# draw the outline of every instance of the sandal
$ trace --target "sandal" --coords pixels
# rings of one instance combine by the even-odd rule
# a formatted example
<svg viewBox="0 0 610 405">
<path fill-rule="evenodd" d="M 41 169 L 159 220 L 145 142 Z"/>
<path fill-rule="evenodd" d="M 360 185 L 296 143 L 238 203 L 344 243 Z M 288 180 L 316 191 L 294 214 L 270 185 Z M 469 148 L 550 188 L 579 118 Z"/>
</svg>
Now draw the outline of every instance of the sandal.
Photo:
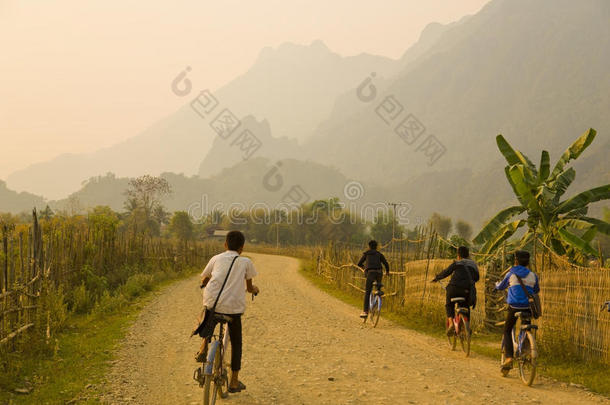
<svg viewBox="0 0 610 405">
<path fill-rule="evenodd" d="M 230 386 L 229 385 L 228 392 L 231 393 L 236 393 L 241 392 L 241 391 L 246 389 L 246 386 L 240 381 L 238 382 L 238 386 L 237 388 L 233 388 Z"/>
</svg>

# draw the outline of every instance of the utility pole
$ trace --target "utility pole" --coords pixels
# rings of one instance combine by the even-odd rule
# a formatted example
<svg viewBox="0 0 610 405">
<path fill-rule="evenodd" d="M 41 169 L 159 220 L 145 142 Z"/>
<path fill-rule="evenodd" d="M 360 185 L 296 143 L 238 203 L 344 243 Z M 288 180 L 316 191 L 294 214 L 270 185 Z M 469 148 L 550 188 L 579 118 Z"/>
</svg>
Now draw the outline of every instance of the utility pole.
<svg viewBox="0 0 610 405">
<path fill-rule="evenodd" d="M 276 253 L 279 254 L 279 223 L 277 221 L 277 216 L 276 218 Z M 281 222 L 281 217 L 280 220 Z"/>
<path fill-rule="evenodd" d="M 397 207 L 400 206 L 407 205 L 407 203 L 397 202 L 387 202 L 386 204 L 391 207 L 393 208 L 392 227 L 392 242 L 391 255 L 394 256 L 394 245 L 395 231 L 396 213 Z"/>
</svg>

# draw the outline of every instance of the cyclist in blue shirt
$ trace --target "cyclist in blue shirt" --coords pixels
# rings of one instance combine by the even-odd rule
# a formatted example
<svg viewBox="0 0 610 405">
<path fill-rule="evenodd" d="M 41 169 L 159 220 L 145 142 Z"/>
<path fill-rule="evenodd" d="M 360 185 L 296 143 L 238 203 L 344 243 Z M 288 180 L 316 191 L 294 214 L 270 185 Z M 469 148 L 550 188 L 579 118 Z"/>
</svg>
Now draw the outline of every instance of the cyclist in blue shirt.
<svg viewBox="0 0 610 405">
<path fill-rule="evenodd" d="M 505 370 L 512 368 L 512 358 L 514 354 L 513 342 L 511 336 L 512 330 L 517 320 L 515 313 L 519 312 L 531 314 L 528 297 L 525 293 L 519 281 L 519 277 L 525 286 L 529 294 L 537 294 L 540 290 L 538 276 L 528 268 L 530 260 L 530 255 L 528 251 L 520 250 L 515 253 L 515 259 L 514 266 L 510 268 L 504 279 L 496 284 L 495 289 L 500 290 L 504 290 L 508 288 L 507 302 L 508 306 L 508 311 L 506 321 L 504 328 L 505 361 L 502 366 Z"/>
</svg>

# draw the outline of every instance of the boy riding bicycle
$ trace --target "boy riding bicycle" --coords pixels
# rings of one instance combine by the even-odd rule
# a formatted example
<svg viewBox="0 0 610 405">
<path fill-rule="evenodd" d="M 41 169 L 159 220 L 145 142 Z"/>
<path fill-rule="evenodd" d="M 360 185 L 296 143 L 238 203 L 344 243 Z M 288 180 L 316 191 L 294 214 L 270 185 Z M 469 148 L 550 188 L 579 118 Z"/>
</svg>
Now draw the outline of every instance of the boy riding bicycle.
<svg viewBox="0 0 610 405">
<path fill-rule="evenodd" d="M 506 359 L 502 366 L 503 369 L 511 369 L 514 352 L 513 341 L 511 336 L 512 330 L 517 320 L 515 313 L 520 312 L 526 315 L 531 313 L 529 300 L 520 282 L 521 281 L 530 295 L 539 293 L 540 289 L 537 275 L 528 269 L 530 258 L 529 252 L 522 250 L 515 252 L 515 259 L 514 266 L 510 268 L 504 279 L 496 284 L 495 289 L 500 290 L 508 289 L 508 294 L 507 298 L 508 310 L 506 321 L 504 327 L 503 339 Z"/>
<path fill-rule="evenodd" d="M 373 283 L 376 282 L 380 291 L 383 274 L 382 264 L 386 270 L 386 275 L 389 275 L 390 270 L 389 265 L 384 255 L 377 250 L 378 244 L 376 240 L 371 240 L 368 244 L 369 250 L 365 251 L 362 256 L 357 265 L 365 270 L 366 281 L 366 285 L 364 299 L 363 311 L 360 316 L 362 318 L 366 318 L 368 315 L 370 301 L 369 301 L 373 286 Z"/>
<path fill-rule="evenodd" d="M 212 308 L 218 297 L 215 313 L 228 316 L 231 320 L 228 324 L 228 328 L 231 345 L 231 365 L 232 373 L 228 391 L 233 393 L 245 390 L 246 386 L 238 379 L 239 371 L 241 367 L 242 347 L 242 331 L 241 316 L 244 312 L 246 306 L 245 291 L 258 295 L 259 290 L 251 281 L 257 274 L 251 259 L 241 256 L 245 242 L 245 236 L 239 231 L 230 231 L 226 237 L 225 245 L 226 251 L 211 258 L 202 273 L 201 287 L 205 287 L 203 295 L 203 305 L 207 308 Z M 198 362 L 205 361 L 207 339 L 204 339 L 196 358 Z M 226 278 L 226 283 L 219 296 L 220 291 Z"/>
<path fill-rule="evenodd" d="M 446 325 L 447 327 L 446 332 L 448 335 L 453 332 L 453 319 L 455 316 L 455 310 L 454 303 L 450 300 L 453 298 L 462 297 L 466 299 L 465 303 L 460 301 L 459 306 L 469 309 L 470 306 L 475 307 L 476 303 L 476 289 L 475 284 L 479 279 L 479 272 L 477 264 L 469 258 L 469 248 L 461 245 L 457 250 L 457 260 L 444 270 L 435 276 L 432 282 L 436 282 L 452 275 L 446 289 L 446 302 L 445 306 L 447 319 Z"/>
</svg>

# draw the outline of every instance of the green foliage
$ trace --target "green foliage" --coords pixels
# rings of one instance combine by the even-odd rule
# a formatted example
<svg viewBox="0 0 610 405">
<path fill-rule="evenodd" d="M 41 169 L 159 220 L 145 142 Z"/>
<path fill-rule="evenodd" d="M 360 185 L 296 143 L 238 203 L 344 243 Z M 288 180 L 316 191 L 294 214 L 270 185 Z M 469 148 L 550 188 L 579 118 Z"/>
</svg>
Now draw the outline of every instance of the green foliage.
<svg viewBox="0 0 610 405">
<path fill-rule="evenodd" d="M 383 213 L 378 213 L 377 217 L 371 227 L 371 236 L 381 244 L 385 244 L 391 241 L 393 236 L 393 231 L 395 237 L 400 237 L 404 231 L 404 228 L 398 224 L 398 221 L 393 217 L 393 213 L 390 211 L 387 215 Z"/>
<path fill-rule="evenodd" d="M 137 297 L 141 295 L 145 292 L 152 290 L 154 283 L 153 275 L 137 273 L 129 277 L 129 278 L 124 285 L 120 287 L 120 293 L 124 295 L 129 299 Z"/>
<path fill-rule="evenodd" d="M 572 144 L 562 155 L 550 173 L 550 158 L 548 152 L 542 151 L 539 169 L 522 153 L 512 148 L 502 135 L 497 136 L 497 146 L 509 164 L 505 169 L 506 176 L 520 204 L 502 210 L 484 226 L 474 239 L 475 243 L 483 245 L 482 250 L 485 254 L 494 250 L 511 237 L 524 225 L 528 225 L 528 230 L 518 243 L 522 247 L 539 237 L 543 242 L 561 256 L 565 254 L 574 260 L 583 262 L 587 256 L 597 256 L 599 252 L 590 245 L 597 232 L 610 234 L 610 226 L 608 222 L 586 216 L 590 203 L 610 199 L 610 184 L 584 191 L 564 201 L 560 199 L 575 178 L 574 168 L 565 168 L 569 162 L 579 157 L 582 153 L 593 141 L 597 132 L 590 128 Z M 526 219 L 513 219 L 525 213 Z"/>
<path fill-rule="evenodd" d="M 98 300 L 95 305 L 92 312 L 95 315 L 99 316 L 108 315 L 116 312 L 124 308 L 129 302 L 125 295 L 119 293 L 117 294 L 113 294 L 108 291 L 104 291 L 102 295 Z"/>
<path fill-rule="evenodd" d="M 79 286 L 72 289 L 71 294 L 71 308 L 72 312 L 79 314 L 83 314 L 88 313 L 95 303 L 95 301 L 91 293 L 87 289 L 84 283 Z"/>
<path fill-rule="evenodd" d="M 194 228 L 193 224 L 189 215 L 186 211 L 178 211 L 173 214 L 171 219 L 169 227 L 170 231 L 175 238 L 183 242 L 186 242 L 192 239 L 194 234 Z"/>
<path fill-rule="evenodd" d="M 62 286 L 56 287 L 50 283 L 42 297 L 42 300 L 40 304 L 47 309 L 46 313 L 38 312 L 38 322 L 35 323 L 39 329 L 46 329 L 48 324 L 49 329 L 49 334 L 53 335 L 57 332 L 63 329 L 67 322 L 69 316 L 68 305 L 64 291 Z M 46 335 L 47 330 L 41 330 L 40 336 Z"/>
</svg>

